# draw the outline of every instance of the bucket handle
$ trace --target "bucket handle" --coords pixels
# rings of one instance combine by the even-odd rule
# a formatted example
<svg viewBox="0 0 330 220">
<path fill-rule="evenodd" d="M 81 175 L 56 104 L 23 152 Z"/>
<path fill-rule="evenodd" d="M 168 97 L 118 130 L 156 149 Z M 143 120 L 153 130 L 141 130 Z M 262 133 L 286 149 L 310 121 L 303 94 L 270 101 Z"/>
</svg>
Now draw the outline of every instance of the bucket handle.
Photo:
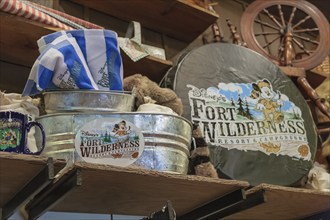
<svg viewBox="0 0 330 220">
<path fill-rule="evenodd" d="M 191 143 L 191 147 L 190 151 L 194 151 L 193 150 L 197 149 L 196 141 L 194 137 L 191 137 L 191 141 L 192 139 Z"/>
<path fill-rule="evenodd" d="M 129 38 L 130 40 L 135 42 L 136 43 L 140 45 L 141 43 L 141 26 L 139 22 L 135 21 L 132 21 L 130 22 L 125 35 L 125 38 Z"/>
</svg>

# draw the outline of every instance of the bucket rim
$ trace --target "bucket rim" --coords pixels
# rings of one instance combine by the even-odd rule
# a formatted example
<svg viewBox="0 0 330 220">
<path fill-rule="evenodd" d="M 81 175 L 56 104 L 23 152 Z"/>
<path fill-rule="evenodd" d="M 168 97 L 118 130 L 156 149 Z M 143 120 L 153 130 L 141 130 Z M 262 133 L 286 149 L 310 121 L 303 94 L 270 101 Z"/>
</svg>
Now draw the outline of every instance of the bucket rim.
<svg viewBox="0 0 330 220">
<path fill-rule="evenodd" d="M 134 97 L 134 94 L 130 91 L 112 90 L 86 90 L 82 89 L 76 90 L 78 89 L 59 90 L 53 89 L 55 90 L 47 90 L 43 92 L 42 91 L 42 95 L 60 94 L 64 95 L 68 93 L 72 94 L 73 93 L 82 93 L 99 94 L 111 94 L 116 95 L 129 96 Z"/>
<path fill-rule="evenodd" d="M 98 112 L 94 114 L 81 112 L 71 112 L 57 113 L 53 113 L 40 116 L 36 117 L 36 121 L 37 120 L 50 117 L 59 116 L 66 116 L 85 115 L 144 115 L 161 116 L 165 116 L 174 117 L 182 120 L 186 122 L 191 128 L 192 130 L 192 122 L 185 118 L 181 116 L 177 115 L 168 114 L 164 113 L 159 113 L 141 112 L 109 112 L 103 111 L 105 112 Z"/>
</svg>

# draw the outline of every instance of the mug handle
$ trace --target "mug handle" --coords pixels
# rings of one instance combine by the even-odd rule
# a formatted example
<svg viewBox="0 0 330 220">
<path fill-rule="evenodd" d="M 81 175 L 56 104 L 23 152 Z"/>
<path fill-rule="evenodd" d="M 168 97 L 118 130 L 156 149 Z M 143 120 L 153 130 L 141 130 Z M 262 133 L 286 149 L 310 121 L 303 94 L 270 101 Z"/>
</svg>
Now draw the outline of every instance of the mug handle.
<svg viewBox="0 0 330 220">
<path fill-rule="evenodd" d="M 39 155 L 43 150 L 45 146 L 45 132 L 43 126 L 38 122 L 34 121 L 27 123 L 27 130 L 26 134 L 27 136 L 29 132 L 32 127 L 35 126 L 39 127 L 40 130 L 42 135 L 42 143 L 40 149 L 36 152 L 31 152 L 27 147 L 24 149 L 24 153 L 26 154 Z M 27 138 L 26 139 L 27 141 Z"/>
</svg>

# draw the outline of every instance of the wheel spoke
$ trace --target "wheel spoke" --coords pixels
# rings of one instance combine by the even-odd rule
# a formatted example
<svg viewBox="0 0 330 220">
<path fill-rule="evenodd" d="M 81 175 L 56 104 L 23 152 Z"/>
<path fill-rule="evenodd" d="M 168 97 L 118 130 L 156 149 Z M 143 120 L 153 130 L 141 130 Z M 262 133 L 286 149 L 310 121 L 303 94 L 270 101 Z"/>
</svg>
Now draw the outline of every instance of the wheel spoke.
<svg viewBox="0 0 330 220">
<path fill-rule="evenodd" d="M 329 53 L 329 48 L 322 46 L 322 42 L 328 40 L 329 36 L 328 31 L 324 25 L 327 21 L 320 10 L 310 5 L 308 1 L 292 0 L 279 0 L 273 1 L 267 0 L 251 1 L 248 1 L 252 3 L 246 9 L 242 15 L 241 22 L 241 31 L 242 37 L 246 42 L 250 48 L 266 56 L 273 61 L 281 65 L 290 65 L 309 69 L 313 68 L 319 62 L 323 61 L 325 56 Z"/>
<path fill-rule="evenodd" d="M 281 37 L 279 36 L 275 38 L 274 39 L 263 46 L 261 47 L 263 48 L 267 47 L 273 43 Z"/>
<path fill-rule="evenodd" d="M 309 39 L 311 38 L 301 36 L 294 34 L 293 35 L 293 36 L 303 40 L 309 42 L 313 44 L 319 45 L 319 42 L 314 40 Z"/>
<path fill-rule="evenodd" d="M 312 17 L 309 15 L 307 16 L 296 24 L 291 28 L 294 29 L 300 25 L 301 24 L 308 20 L 308 19 Z"/>
<path fill-rule="evenodd" d="M 293 30 L 293 33 L 299 33 L 308 32 L 319 31 L 319 28 L 308 28 L 304 29 L 298 30 Z"/>
<path fill-rule="evenodd" d="M 289 21 L 288 22 L 288 26 L 291 25 L 293 19 L 295 15 L 295 12 L 297 9 L 295 6 L 292 10 L 291 14 L 290 15 Z"/>
<path fill-rule="evenodd" d="M 282 28 L 281 24 L 277 21 L 275 17 L 271 14 L 269 12 L 267 9 L 263 9 L 263 10 L 274 23 L 280 28 Z"/>
<path fill-rule="evenodd" d="M 304 46 L 299 42 L 295 39 L 293 37 L 293 42 L 297 44 L 300 49 L 304 51 L 304 53 L 308 54 L 309 56 L 311 53 L 311 51 L 306 50 Z"/>
<path fill-rule="evenodd" d="M 281 5 L 277 5 L 280 17 L 281 18 L 282 26 L 285 26 L 285 22 L 284 15 L 282 10 Z"/>
<path fill-rule="evenodd" d="M 281 58 L 284 50 L 284 37 L 282 37 L 280 41 L 280 45 L 278 49 L 278 58 Z"/>
<path fill-rule="evenodd" d="M 280 29 L 279 28 L 272 25 L 266 22 L 264 22 L 260 20 L 256 19 L 255 22 L 256 22 L 263 25 L 276 30 L 280 31 Z"/>
<path fill-rule="evenodd" d="M 261 24 L 260 27 L 262 32 L 266 32 L 265 29 L 265 28 L 263 24 Z M 267 36 L 268 35 L 263 35 L 263 37 L 266 43 L 268 43 L 269 42 Z M 258 18 L 261 22 L 262 18 L 261 20 L 261 15 L 259 12 L 258 17 Z M 268 53 L 270 53 L 270 49 L 271 48 L 267 47 Z"/>
<path fill-rule="evenodd" d="M 253 34 L 256 36 L 265 35 L 277 35 L 280 33 L 278 32 L 262 32 L 260 33 Z"/>
</svg>

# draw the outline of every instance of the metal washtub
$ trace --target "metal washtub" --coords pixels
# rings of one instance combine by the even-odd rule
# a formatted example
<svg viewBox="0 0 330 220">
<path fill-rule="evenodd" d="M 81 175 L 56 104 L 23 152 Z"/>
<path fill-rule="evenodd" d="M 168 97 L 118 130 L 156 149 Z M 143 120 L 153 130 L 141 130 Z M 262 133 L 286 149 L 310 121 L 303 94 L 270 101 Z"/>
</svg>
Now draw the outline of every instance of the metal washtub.
<svg viewBox="0 0 330 220">
<path fill-rule="evenodd" d="M 79 113 L 65 113 L 46 115 L 35 119 L 44 126 L 46 137 L 46 146 L 42 154 L 49 157 L 53 157 L 57 159 L 66 159 L 69 163 L 82 160 L 75 151 L 74 143 L 76 133 L 87 123 L 95 119 L 104 118 L 114 118 L 123 119 L 133 123 L 136 127 L 140 129 L 144 137 L 145 145 L 144 150 L 140 158 L 130 166 L 138 166 L 147 169 L 155 170 L 179 174 L 186 174 L 188 170 L 188 162 L 191 139 L 192 131 L 191 123 L 187 120 L 179 116 L 161 114 L 145 113 L 99 113 L 95 114 Z"/>
<path fill-rule="evenodd" d="M 43 93 L 44 100 L 45 106 L 45 110 L 48 114 L 53 113 L 76 112 L 94 112 L 98 111 L 117 112 L 131 112 L 133 108 L 134 104 L 134 95 L 121 91 L 107 91 L 85 90 L 61 90 L 59 91 L 48 91 Z"/>
</svg>

